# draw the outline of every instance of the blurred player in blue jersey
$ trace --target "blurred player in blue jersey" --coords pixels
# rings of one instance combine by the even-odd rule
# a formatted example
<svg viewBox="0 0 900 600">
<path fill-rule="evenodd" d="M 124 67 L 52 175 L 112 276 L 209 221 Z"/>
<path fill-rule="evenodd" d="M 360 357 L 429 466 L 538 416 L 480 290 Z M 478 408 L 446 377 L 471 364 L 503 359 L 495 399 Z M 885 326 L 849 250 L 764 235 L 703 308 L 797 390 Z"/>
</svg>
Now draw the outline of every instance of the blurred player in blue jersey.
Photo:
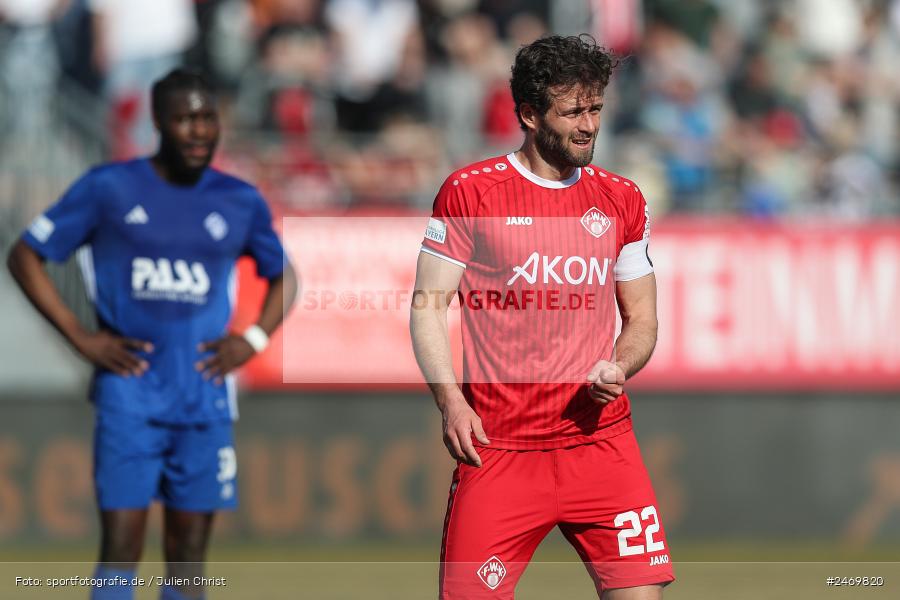
<svg viewBox="0 0 900 600">
<path fill-rule="evenodd" d="M 296 279 L 273 227 L 268 207 L 255 187 L 209 167 L 219 138 L 218 112 L 212 90 L 200 75 L 177 69 L 153 85 L 152 95 L 154 120 L 161 137 L 155 156 L 95 167 L 74 183 L 58 202 L 34 221 L 9 254 L 8 268 L 32 304 L 82 356 L 96 366 L 90 394 L 96 406 L 94 453 L 95 488 L 101 515 L 102 540 L 97 577 L 130 579 L 141 556 L 149 504 L 156 497 L 165 505 L 164 551 L 170 577 L 188 579 L 188 585 L 167 585 L 161 589 L 161 599 L 203 598 L 205 589 L 192 581 L 202 570 L 215 511 L 236 507 L 236 461 L 232 438 L 232 421 L 238 416 L 232 371 L 263 349 L 296 295 Z M 100 326 L 97 332 L 86 331 L 60 297 L 44 267 L 44 260 L 63 261 L 76 250 Z M 235 261 L 244 254 L 252 257 L 269 286 L 257 323 L 238 335 L 227 332 L 235 294 Z M 94 600 L 134 598 L 129 586 L 94 587 Z"/>
</svg>

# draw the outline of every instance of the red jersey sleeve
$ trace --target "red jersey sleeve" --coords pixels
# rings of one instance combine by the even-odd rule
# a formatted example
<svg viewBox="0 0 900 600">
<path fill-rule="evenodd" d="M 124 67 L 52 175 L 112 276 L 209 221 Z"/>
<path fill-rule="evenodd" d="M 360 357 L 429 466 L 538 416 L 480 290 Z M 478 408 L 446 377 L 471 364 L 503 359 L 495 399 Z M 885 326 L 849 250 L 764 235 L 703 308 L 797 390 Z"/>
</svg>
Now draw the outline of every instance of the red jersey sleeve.
<svg viewBox="0 0 900 600">
<path fill-rule="evenodd" d="M 472 258 L 474 248 L 474 226 L 476 210 L 476 201 L 472 190 L 461 181 L 451 176 L 444 183 L 435 198 L 432 215 L 428 222 L 421 250 L 465 267 Z"/>
<path fill-rule="evenodd" d="M 649 239 L 650 233 L 650 219 L 649 208 L 645 199 L 641 191 L 635 187 L 633 187 L 632 199 L 628 206 L 628 210 L 625 237 L 625 245 L 645 239 Z"/>
</svg>

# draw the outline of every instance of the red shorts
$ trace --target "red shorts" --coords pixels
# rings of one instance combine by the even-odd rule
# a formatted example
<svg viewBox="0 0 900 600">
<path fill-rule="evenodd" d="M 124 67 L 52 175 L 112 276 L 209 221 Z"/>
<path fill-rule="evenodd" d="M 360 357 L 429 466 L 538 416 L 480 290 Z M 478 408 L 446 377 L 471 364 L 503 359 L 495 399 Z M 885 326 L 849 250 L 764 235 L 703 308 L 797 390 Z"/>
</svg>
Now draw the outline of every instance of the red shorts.
<svg viewBox="0 0 900 600">
<path fill-rule="evenodd" d="M 478 448 L 484 466 L 477 468 L 460 464 L 454 472 L 445 522 L 441 557 L 440 600 L 513 599 L 514 588 L 541 540 L 557 525 L 585 563 L 599 594 L 608 589 L 670 583 L 674 577 L 664 532 L 656 507 L 656 499 L 632 430 L 591 444 L 545 451 L 514 451 Z"/>
</svg>

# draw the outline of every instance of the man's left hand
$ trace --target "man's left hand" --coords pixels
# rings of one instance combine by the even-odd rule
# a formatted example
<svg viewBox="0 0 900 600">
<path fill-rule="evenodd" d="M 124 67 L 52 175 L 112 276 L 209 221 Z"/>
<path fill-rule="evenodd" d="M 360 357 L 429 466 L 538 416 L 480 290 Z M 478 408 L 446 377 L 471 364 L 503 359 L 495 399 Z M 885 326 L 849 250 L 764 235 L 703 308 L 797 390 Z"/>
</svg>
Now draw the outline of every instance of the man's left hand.
<svg viewBox="0 0 900 600">
<path fill-rule="evenodd" d="M 626 375 L 621 365 L 601 359 L 592 369 L 587 377 L 589 395 L 594 402 L 604 405 L 615 400 L 623 394 Z"/>
<path fill-rule="evenodd" d="M 242 336 L 231 334 L 214 341 L 201 343 L 198 347 L 199 352 L 212 352 L 212 355 L 195 363 L 195 369 L 203 374 L 205 380 L 213 378 L 216 384 L 221 384 L 225 375 L 244 364 L 255 354 L 255 350 Z"/>
</svg>

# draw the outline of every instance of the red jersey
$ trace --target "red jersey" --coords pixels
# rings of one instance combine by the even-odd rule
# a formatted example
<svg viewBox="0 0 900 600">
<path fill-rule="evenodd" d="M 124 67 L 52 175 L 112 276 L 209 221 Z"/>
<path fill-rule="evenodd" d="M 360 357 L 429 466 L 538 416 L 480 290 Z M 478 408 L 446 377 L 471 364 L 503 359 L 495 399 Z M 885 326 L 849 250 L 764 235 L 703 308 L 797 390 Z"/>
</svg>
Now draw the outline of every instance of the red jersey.
<svg viewBox="0 0 900 600">
<path fill-rule="evenodd" d="M 449 176 L 438 193 L 421 250 L 466 268 L 457 293 L 462 313 L 463 361 L 462 393 L 481 419 L 493 449 L 551 449 L 584 444 L 623 432 L 631 428 L 629 399 L 625 395 L 603 407 L 589 398 L 586 376 L 599 359 L 612 360 L 616 328 L 615 282 L 637 278 L 653 272 L 646 250 L 649 240 L 649 214 L 645 200 L 633 182 L 593 166 L 578 169 L 565 181 L 550 181 L 534 175 L 511 154 L 475 163 Z"/>
</svg>

